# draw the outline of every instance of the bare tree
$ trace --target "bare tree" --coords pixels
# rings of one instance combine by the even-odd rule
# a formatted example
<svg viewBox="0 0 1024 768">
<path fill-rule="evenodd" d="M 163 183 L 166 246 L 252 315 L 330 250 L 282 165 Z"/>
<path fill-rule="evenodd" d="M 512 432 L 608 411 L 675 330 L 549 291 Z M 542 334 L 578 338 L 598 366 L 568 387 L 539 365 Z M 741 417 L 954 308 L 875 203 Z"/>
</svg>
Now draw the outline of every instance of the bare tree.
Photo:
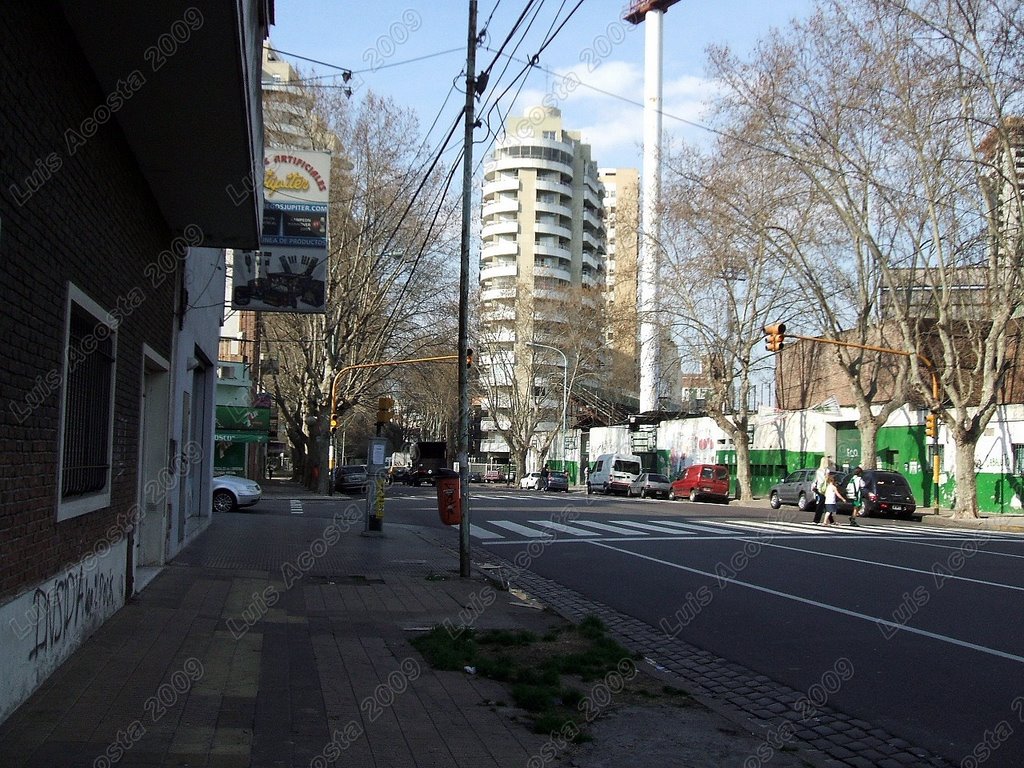
<svg viewBox="0 0 1024 768">
<path fill-rule="evenodd" d="M 305 451 L 308 482 L 312 483 L 311 467 L 321 466 L 319 489 L 326 492 L 331 410 L 342 417 L 361 403 L 365 409 L 379 394 L 394 391 L 394 367 L 358 367 L 369 363 L 418 357 L 423 350 L 436 349 L 435 327 L 439 313 L 450 311 L 451 276 L 447 274 L 458 239 L 451 226 L 457 209 L 445 195 L 445 179 L 418 138 L 418 126 L 414 114 L 370 93 L 354 110 L 344 101 L 318 93 L 310 120 L 310 138 L 326 149 L 345 147 L 334 159 L 329 219 L 328 309 L 324 315 L 278 315 L 267 318 L 267 353 L 280 359 L 279 373 L 272 380 L 273 391 L 295 449 Z"/>
<path fill-rule="evenodd" d="M 1022 305 L 1021 194 L 1014 158 L 1021 144 L 1012 119 L 1022 111 L 1020 80 L 1022 12 L 1019 2 L 996 0 L 962 3 L 951 0 L 829 0 L 813 18 L 764 44 L 749 67 L 717 55 L 717 73 L 728 83 L 730 104 L 761 118 L 758 146 L 785 160 L 811 183 L 811 198 L 827 206 L 846 237 L 860 292 L 852 321 L 861 335 L 879 319 L 895 327 L 908 363 L 915 400 L 941 414 L 956 448 L 956 515 L 977 515 L 974 453 L 978 440 L 996 409 L 1006 367 L 1007 327 Z M 843 359 L 853 384 L 859 384 L 858 359 Z M 825 312 L 821 317 L 827 328 L 836 320 Z M 872 390 L 859 386 L 867 405 Z M 823 287 L 824 305 L 833 293 Z M 814 264 L 798 259 L 802 270 Z M 999 190 L 994 208 L 992 190 Z"/>
<path fill-rule="evenodd" d="M 799 233 L 808 221 L 793 215 L 792 192 L 775 168 L 742 142 L 723 138 L 708 157 L 685 148 L 674 154 L 668 165 L 663 224 L 666 254 L 663 281 L 681 287 L 664 309 L 674 324 L 685 362 L 699 365 L 709 387 L 708 414 L 734 440 L 741 499 L 751 499 L 749 431 L 753 414 L 746 394 L 757 378 L 765 378 L 772 367 L 760 346 L 763 324 L 802 298 L 787 278 L 788 265 L 770 229 L 772 222 L 785 222 Z"/>
</svg>

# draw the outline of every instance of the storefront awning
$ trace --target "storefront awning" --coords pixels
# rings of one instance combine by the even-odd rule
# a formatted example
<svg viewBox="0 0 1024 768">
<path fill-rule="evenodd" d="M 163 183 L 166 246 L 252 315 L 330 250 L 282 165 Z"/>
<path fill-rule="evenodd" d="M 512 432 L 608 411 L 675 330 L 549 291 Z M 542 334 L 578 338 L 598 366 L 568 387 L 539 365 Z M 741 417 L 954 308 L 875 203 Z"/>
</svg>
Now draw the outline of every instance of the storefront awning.
<svg viewBox="0 0 1024 768">
<path fill-rule="evenodd" d="M 215 442 L 234 443 L 265 443 L 269 442 L 269 437 L 268 433 L 264 432 L 238 430 L 220 430 L 215 432 Z"/>
</svg>

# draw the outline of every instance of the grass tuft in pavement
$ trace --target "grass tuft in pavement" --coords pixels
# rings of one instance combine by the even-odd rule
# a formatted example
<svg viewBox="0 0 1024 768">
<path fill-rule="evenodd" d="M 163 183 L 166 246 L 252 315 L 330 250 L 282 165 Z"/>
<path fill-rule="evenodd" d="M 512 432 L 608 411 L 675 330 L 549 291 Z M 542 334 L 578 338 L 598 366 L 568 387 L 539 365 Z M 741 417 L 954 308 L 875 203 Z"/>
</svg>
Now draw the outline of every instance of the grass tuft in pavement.
<svg viewBox="0 0 1024 768">
<path fill-rule="evenodd" d="M 571 681 L 584 682 L 599 681 L 592 686 L 606 686 L 608 677 L 632 670 L 636 656 L 607 635 L 605 626 L 598 618 L 589 616 L 579 624 L 548 632 L 542 637 L 526 631 L 501 629 L 482 632 L 468 629 L 454 636 L 442 627 L 436 627 L 411 642 L 433 667 L 444 670 L 474 668 L 476 674 L 508 684 L 514 703 L 530 714 L 534 731 L 540 733 L 570 733 L 574 742 L 586 739 L 582 729 L 594 708 L 586 692 L 572 685 Z"/>
</svg>

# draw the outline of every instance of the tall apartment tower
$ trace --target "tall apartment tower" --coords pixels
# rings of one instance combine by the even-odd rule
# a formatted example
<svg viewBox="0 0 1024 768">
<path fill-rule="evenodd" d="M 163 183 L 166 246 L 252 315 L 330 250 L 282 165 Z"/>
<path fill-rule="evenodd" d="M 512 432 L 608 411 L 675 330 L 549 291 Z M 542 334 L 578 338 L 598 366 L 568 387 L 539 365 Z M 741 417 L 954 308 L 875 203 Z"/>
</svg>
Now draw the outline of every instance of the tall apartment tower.
<svg viewBox="0 0 1024 768">
<path fill-rule="evenodd" d="M 605 282 L 606 312 L 607 321 L 604 333 L 609 374 L 605 379 L 606 385 L 615 390 L 637 396 L 639 384 L 638 351 L 637 268 L 639 247 L 640 193 L 639 171 L 634 168 L 604 168 L 599 170 L 599 177 L 605 190 L 604 207 L 607 238 L 607 252 Z"/>
<path fill-rule="evenodd" d="M 501 386 L 527 391 L 537 383 L 529 381 L 537 363 L 560 369 L 575 362 L 567 340 L 572 333 L 579 337 L 581 321 L 589 305 L 597 316 L 605 282 L 605 226 L 603 216 L 603 190 L 589 145 L 582 142 L 578 132 L 564 130 L 559 109 L 536 107 L 506 123 L 504 138 L 499 141 L 485 166 L 482 200 L 480 283 L 481 367 L 487 367 Z M 483 449 L 490 453 L 503 451 L 490 434 Z M 602 330 L 594 328 L 594 344 L 602 342 Z M 545 380 L 561 379 L 563 372 L 554 370 Z M 531 342 L 555 348 L 530 347 Z M 561 400 L 562 392 L 548 394 Z"/>
</svg>

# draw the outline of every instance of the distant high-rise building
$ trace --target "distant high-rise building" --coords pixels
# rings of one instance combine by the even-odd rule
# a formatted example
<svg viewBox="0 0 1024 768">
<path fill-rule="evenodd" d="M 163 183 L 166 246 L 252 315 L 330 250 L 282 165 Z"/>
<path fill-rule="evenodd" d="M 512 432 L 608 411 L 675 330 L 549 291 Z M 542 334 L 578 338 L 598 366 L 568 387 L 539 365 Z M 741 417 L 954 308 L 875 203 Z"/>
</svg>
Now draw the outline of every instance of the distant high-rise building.
<svg viewBox="0 0 1024 768">
<path fill-rule="evenodd" d="M 605 278 L 606 320 L 604 335 L 607 351 L 605 384 L 624 393 L 637 394 L 638 384 L 637 262 L 639 245 L 640 191 L 638 170 L 633 168 L 602 168 L 598 174 L 605 190 L 604 207 L 607 238 L 607 253 Z"/>
<path fill-rule="evenodd" d="M 605 276 L 605 224 L 603 216 L 603 188 L 588 144 L 583 143 L 578 132 L 564 130 L 559 109 L 538 107 L 527 111 L 524 117 L 510 119 L 485 168 L 483 185 L 480 278 L 481 364 L 505 390 L 541 391 L 532 379 L 535 361 L 559 368 L 575 363 L 569 338 L 578 337 L 586 317 L 601 317 Z M 509 449 L 493 433 L 484 440 L 483 452 L 504 452 Z M 603 328 L 587 328 L 582 332 L 591 334 L 595 345 L 604 342 Z M 551 346 L 567 357 L 563 358 L 548 348 L 528 346 L 531 342 Z M 545 397 L 560 399 L 561 393 L 545 390 Z M 500 403 L 489 403 L 492 419 Z M 560 379 L 561 372 L 544 380 Z"/>
</svg>

